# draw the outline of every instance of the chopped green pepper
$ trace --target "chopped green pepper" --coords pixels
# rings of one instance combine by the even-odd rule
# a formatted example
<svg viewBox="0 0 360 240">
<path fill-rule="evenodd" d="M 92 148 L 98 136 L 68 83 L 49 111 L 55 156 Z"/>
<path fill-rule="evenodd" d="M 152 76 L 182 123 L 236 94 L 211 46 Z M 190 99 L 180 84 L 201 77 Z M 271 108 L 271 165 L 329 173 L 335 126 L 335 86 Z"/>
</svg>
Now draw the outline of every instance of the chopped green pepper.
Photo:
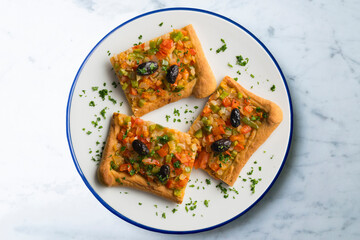
<svg viewBox="0 0 360 240">
<path fill-rule="evenodd" d="M 178 189 L 174 189 L 174 195 L 177 196 L 181 196 L 181 190 Z"/>
<path fill-rule="evenodd" d="M 140 53 L 136 52 L 132 52 L 134 53 L 130 53 L 129 56 L 130 58 L 135 59 L 144 59 L 144 55 Z"/>
<path fill-rule="evenodd" d="M 119 71 L 119 73 L 122 77 L 123 74 L 124 76 L 128 76 L 128 72 L 126 70 L 121 68 Z"/>
<path fill-rule="evenodd" d="M 211 133 L 212 132 L 212 128 L 214 127 L 210 126 L 204 126 L 204 130 L 208 133 Z"/>
<path fill-rule="evenodd" d="M 162 125 L 156 124 L 156 129 L 159 130 L 163 130 L 164 128 Z"/>
<path fill-rule="evenodd" d="M 172 157 L 172 155 L 166 155 L 166 158 L 165 159 L 166 163 L 171 163 Z"/>
<path fill-rule="evenodd" d="M 185 88 L 184 86 L 180 85 L 176 87 L 175 86 L 174 92 L 179 92 Z"/>
<path fill-rule="evenodd" d="M 156 126 L 156 124 L 151 125 L 149 127 L 149 131 L 152 132 L 155 130 Z"/>
<path fill-rule="evenodd" d="M 182 40 L 183 41 L 189 41 L 190 40 L 188 36 L 184 36 Z"/>
<path fill-rule="evenodd" d="M 134 80 L 131 80 L 131 84 L 133 88 L 137 88 L 138 86 L 138 81 Z"/>
<path fill-rule="evenodd" d="M 194 135 L 196 138 L 202 138 L 203 136 L 202 130 L 200 129 L 196 131 Z"/>
<path fill-rule="evenodd" d="M 126 125 L 131 121 L 131 117 L 127 116 L 128 117 L 125 117 L 124 121 L 124 125 Z"/>
<path fill-rule="evenodd" d="M 206 117 L 202 117 L 201 121 L 202 121 L 205 126 L 211 125 L 210 124 L 210 120 Z"/>
<path fill-rule="evenodd" d="M 128 85 L 129 84 L 125 82 L 122 86 L 122 89 L 125 90 L 127 89 Z"/>
<path fill-rule="evenodd" d="M 156 41 L 154 40 L 155 41 L 150 41 L 149 45 L 151 49 L 152 48 L 156 48 Z"/>
<path fill-rule="evenodd" d="M 222 100 L 229 95 L 229 93 L 225 91 L 223 91 L 219 97 L 221 100 Z"/>
<path fill-rule="evenodd" d="M 143 107 L 146 101 L 145 99 L 140 99 L 138 102 L 138 106 L 141 107 Z"/>
<path fill-rule="evenodd" d="M 240 91 L 237 95 L 238 98 L 241 99 L 243 98 L 242 92 L 241 94 Z"/>
<path fill-rule="evenodd" d="M 256 129 L 260 128 L 259 127 L 258 125 L 249 119 L 249 117 L 244 117 L 240 120 L 247 125 L 248 125 L 253 128 Z"/>
<path fill-rule="evenodd" d="M 219 112 L 220 108 L 219 106 L 214 105 L 210 105 L 211 110 L 215 113 Z"/>
<path fill-rule="evenodd" d="M 176 42 L 183 38 L 183 35 L 181 31 L 177 32 L 172 32 L 170 35 L 171 39 L 172 39 Z"/>
<path fill-rule="evenodd" d="M 163 40 L 162 38 L 159 38 L 156 43 L 156 46 L 159 47 Z"/>
</svg>

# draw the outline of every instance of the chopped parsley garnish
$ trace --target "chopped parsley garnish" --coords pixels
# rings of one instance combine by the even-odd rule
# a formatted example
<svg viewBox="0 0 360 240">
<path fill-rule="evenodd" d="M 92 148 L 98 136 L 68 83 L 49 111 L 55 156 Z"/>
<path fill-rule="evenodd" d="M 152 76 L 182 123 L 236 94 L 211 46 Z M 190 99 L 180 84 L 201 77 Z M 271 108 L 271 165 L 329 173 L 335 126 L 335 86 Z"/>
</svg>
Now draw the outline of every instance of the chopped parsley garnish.
<svg viewBox="0 0 360 240">
<path fill-rule="evenodd" d="M 275 85 L 271 85 L 273 86 L 269 89 L 273 92 L 274 92 L 276 88 L 276 86 Z"/>
<path fill-rule="evenodd" d="M 105 119 L 106 119 L 106 115 L 105 117 L 107 107 L 106 107 L 100 111 L 100 115 Z"/>
<path fill-rule="evenodd" d="M 262 167 L 260 166 L 258 168 L 260 172 L 262 169 Z"/>
<path fill-rule="evenodd" d="M 212 48 L 210 48 L 210 51 L 212 51 Z"/>
<path fill-rule="evenodd" d="M 259 183 L 260 180 L 261 182 L 261 178 L 257 179 L 259 180 L 254 179 L 250 179 L 251 183 L 250 188 L 252 193 L 254 194 L 255 192 L 255 185 Z"/>
<path fill-rule="evenodd" d="M 146 74 L 147 72 L 148 71 L 144 68 L 138 68 L 137 71 L 138 71 L 142 74 Z M 151 69 L 151 64 L 150 67 Z M 153 63 L 152 65 L 154 65 Z"/>
<path fill-rule="evenodd" d="M 141 34 L 138 38 L 140 41 L 142 39 L 142 35 Z"/>
<path fill-rule="evenodd" d="M 108 96 L 108 99 L 115 105 L 117 102 L 115 99 L 110 96 Z"/>
<path fill-rule="evenodd" d="M 204 204 L 207 208 L 210 200 L 204 200 Z"/>
<path fill-rule="evenodd" d="M 211 184 L 211 180 L 209 179 L 207 179 L 205 180 L 207 185 L 210 185 Z"/>
<path fill-rule="evenodd" d="M 176 116 L 180 116 L 180 114 L 179 109 L 178 111 L 175 107 L 174 110 L 173 114 Z"/>
<path fill-rule="evenodd" d="M 198 109 L 198 106 L 194 106 L 194 109 Z"/>
<path fill-rule="evenodd" d="M 223 44 L 221 47 L 216 50 L 216 53 L 224 52 L 227 48 L 227 46 L 224 39 L 221 39 L 221 41 Z"/>
<path fill-rule="evenodd" d="M 157 139 L 160 143 L 165 144 L 170 141 L 170 137 L 168 135 L 164 135 L 162 136 L 158 136 Z"/>
<path fill-rule="evenodd" d="M 227 198 L 228 198 L 229 194 L 227 192 L 227 188 L 223 187 L 222 184 L 223 183 L 218 183 L 220 184 L 216 185 L 216 188 L 219 188 L 222 194 L 223 192 L 224 196 L 222 197 Z"/>
<path fill-rule="evenodd" d="M 166 214 L 164 213 L 162 213 L 162 218 L 166 219 Z"/>
<path fill-rule="evenodd" d="M 107 52 L 109 57 L 111 54 L 109 50 Z"/>
<path fill-rule="evenodd" d="M 243 55 L 238 55 L 240 56 L 236 56 L 237 61 L 236 64 L 242 66 L 246 66 L 249 61 L 249 59 L 247 58 L 244 59 L 242 56 Z"/>
<path fill-rule="evenodd" d="M 98 92 L 100 97 L 101 97 L 103 101 L 105 100 L 105 96 L 108 95 L 108 90 L 107 89 L 103 89 Z"/>
<path fill-rule="evenodd" d="M 173 214 L 174 213 L 178 210 L 174 208 L 175 209 L 172 209 Z"/>
<path fill-rule="evenodd" d="M 159 24 L 160 28 L 163 24 L 163 22 L 162 22 Z"/>
<path fill-rule="evenodd" d="M 173 163 L 174 168 L 180 168 L 180 164 L 181 164 L 179 160 L 177 160 L 177 161 Z"/>
<path fill-rule="evenodd" d="M 92 87 L 93 92 L 94 91 L 97 91 L 98 89 L 98 87 L 96 86 L 94 87 Z"/>
<path fill-rule="evenodd" d="M 232 68 L 233 68 L 233 64 L 232 66 L 229 62 L 227 65 Z"/>
<path fill-rule="evenodd" d="M 169 115 L 164 116 L 166 117 L 166 118 L 167 123 L 170 117 Z"/>
<path fill-rule="evenodd" d="M 95 128 L 98 126 L 98 122 L 96 121 L 91 121 L 91 125 L 92 123 Z"/>
<path fill-rule="evenodd" d="M 250 77 L 252 78 L 256 77 L 252 74 L 250 74 Z"/>
<path fill-rule="evenodd" d="M 86 134 L 89 135 L 93 132 L 90 131 L 87 131 Z"/>
<path fill-rule="evenodd" d="M 188 186 L 192 188 L 196 186 L 193 184 Z"/>
<path fill-rule="evenodd" d="M 119 85 L 115 82 L 116 81 L 112 82 L 113 87 L 115 88 Z"/>
<path fill-rule="evenodd" d="M 241 73 L 238 69 L 237 74 L 241 75 Z"/>
<path fill-rule="evenodd" d="M 95 105 L 94 101 L 90 101 L 89 106 L 95 107 Z"/>
<path fill-rule="evenodd" d="M 143 204 L 140 202 L 137 204 L 141 206 Z"/>
<path fill-rule="evenodd" d="M 233 79 L 236 81 L 238 81 L 238 78 L 236 77 Z"/>
</svg>

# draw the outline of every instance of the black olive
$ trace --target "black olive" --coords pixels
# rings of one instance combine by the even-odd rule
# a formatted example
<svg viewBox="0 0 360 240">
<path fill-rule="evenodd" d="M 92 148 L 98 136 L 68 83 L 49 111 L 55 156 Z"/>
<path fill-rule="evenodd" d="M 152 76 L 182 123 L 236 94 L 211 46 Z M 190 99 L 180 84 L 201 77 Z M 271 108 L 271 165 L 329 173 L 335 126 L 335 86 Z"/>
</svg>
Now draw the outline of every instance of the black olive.
<svg viewBox="0 0 360 240">
<path fill-rule="evenodd" d="M 161 182 L 165 182 L 169 177 L 170 173 L 170 169 L 169 165 L 165 165 L 167 164 L 163 165 L 162 165 L 159 172 L 158 173 L 158 177 Z"/>
<path fill-rule="evenodd" d="M 171 66 L 170 66 L 167 72 L 166 78 L 168 82 L 172 84 L 175 83 L 177 77 L 179 73 L 179 67 L 177 65 L 173 65 Z"/>
<path fill-rule="evenodd" d="M 158 64 L 156 62 L 152 61 L 148 61 L 141 64 L 137 67 L 137 71 L 136 69 L 138 75 L 149 75 L 154 73 L 158 68 Z"/>
<path fill-rule="evenodd" d="M 213 143 L 212 142 L 211 149 L 215 152 L 223 152 L 229 149 L 231 145 L 231 141 L 229 139 L 225 138 L 218 140 Z"/>
<path fill-rule="evenodd" d="M 238 108 L 234 108 L 231 112 L 230 118 L 230 122 L 233 127 L 238 127 L 240 125 L 241 121 L 241 117 L 240 112 Z"/>
<path fill-rule="evenodd" d="M 132 142 L 132 146 L 135 151 L 140 155 L 143 155 L 144 156 L 149 154 L 149 150 L 145 144 L 139 140 L 135 140 Z"/>
</svg>

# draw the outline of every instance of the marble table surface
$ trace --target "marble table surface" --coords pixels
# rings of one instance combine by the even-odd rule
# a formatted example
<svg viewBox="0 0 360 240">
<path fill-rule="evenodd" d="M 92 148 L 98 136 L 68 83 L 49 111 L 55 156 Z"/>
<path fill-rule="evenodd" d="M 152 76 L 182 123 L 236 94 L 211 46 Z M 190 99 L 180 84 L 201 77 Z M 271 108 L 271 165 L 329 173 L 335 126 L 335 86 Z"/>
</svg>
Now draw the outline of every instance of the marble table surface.
<svg viewBox="0 0 360 240">
<path fill-rule="evenodd" d="M 194 7 L 216 12 L 237 21 L 257 36 L 272 52 L 284 72 L 292 96 L 294 111 L 294 125 L 293 144 L 284 169 L 274 186 L 257 205 L 242 217 L 218 229 L 187 236 L 196 239 L 360 239 L 360 194 L 359 187 L 360 173 L 360 108 L 360 1 L 353 0 L 236 1 L 232 0 L 168 1 L 162 0 L 102 1 L 98 0 L 30 1 L 0 0 L 0 88 L 1 112 L 0 203 L 0 239 L 160 239 L 183 238 L 184 236 L 165 235 L 141 229 L 120 219 L 104 208 L 93 196 L 82 181 L 75 168 L 68 147 L 65 128 L 66 105 L 69 91 L 78 68 L 92 47 L 107 33 L 121 23 L 139 14 L 156 9 L 170 7 Z"/>
</svg>

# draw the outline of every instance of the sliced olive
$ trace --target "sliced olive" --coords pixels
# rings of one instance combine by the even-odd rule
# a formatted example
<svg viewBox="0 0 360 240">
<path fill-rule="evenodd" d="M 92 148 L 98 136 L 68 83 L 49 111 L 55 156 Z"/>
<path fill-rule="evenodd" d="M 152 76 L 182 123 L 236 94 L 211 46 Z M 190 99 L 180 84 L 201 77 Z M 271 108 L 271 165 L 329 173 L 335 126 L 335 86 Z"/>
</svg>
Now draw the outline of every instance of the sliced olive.
<svg viewBox="0 0 360 240">
<path fill-rule="evenodd" d="M 135 140 L 132 142 L 132 146 L 135 151 L 140 155 L 143 155 L 144 156 L 149 154 L 149 150 L 145 144 L 139 140 Z"/>
<path fill-rule="evenodd" d="M 240 112 L 238 108 L 234 108 L 231 112 L 230 118 L 230 122 L 233 127 L 238 127 L 241 123 L 241 119 Z"/>
<path fill-rule="evenodd" d="M 213 143 L 212 142 L 211 149 L 215 152 L 224 152 L 229 149 L 231 145 L 231 141 L 229 139 L 225 138 L 218 140 Z"/>
<path fill-rule="evenodd" d="M 153 74 L 158 68 L 158 64 L 156 62 L 152 61 L 148 61 L 141 64 L 137 67 L 137 74 L 142 76 L 147 75 Z"/>
<path fill-rule="evenodd" d="M 177 77 L 179 73 L 179 67 L 177 65 L 173 65 L 169 67 L 167 73 L 166 78 L 168 82 L 172 84 L 175 83 Z"/>
<path fill-rule="evenodd" d="M 165 165 L 167 164 L 163 165 L 162 165 L 160 169 L 160 170 L 157 175 L 159 179 L 161 182 L 165 182 L 169 177 L 170 173 L 170 169 L 169 165 Z"/>
</svg>

